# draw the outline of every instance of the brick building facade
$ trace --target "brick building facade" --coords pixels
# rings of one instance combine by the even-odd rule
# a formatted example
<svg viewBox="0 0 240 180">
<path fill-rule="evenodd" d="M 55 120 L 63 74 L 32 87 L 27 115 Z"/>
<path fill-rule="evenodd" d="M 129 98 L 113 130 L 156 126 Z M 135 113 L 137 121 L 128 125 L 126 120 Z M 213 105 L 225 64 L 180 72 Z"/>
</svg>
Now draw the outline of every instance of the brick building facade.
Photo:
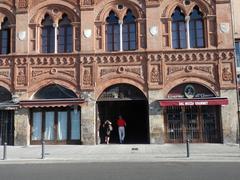
<svg viewBox="0 0 240 180">
<path fill-rule="evenodd" d="M 38 144 L 44 138 L 49 144 L 98 144 L 103 142 L 102 128 L 101 123 L 107 119 L 113 122 L 113 130 L 110 143 L 118 143 L 118 135 L 115 121 L 120 114 L 127 120 L 126 135 L 126 143 L 183 143 L 188 136 L 193 142 L 220 143 L 236 143 L 238 135 L 237 97 L 230 0 L 131 0 L 33 0 L 17 0 L 15 1 L 1 1 L 0 6 L 0 98 L 1 142 L 6 141 L 13 145 Z"/>
</svg>

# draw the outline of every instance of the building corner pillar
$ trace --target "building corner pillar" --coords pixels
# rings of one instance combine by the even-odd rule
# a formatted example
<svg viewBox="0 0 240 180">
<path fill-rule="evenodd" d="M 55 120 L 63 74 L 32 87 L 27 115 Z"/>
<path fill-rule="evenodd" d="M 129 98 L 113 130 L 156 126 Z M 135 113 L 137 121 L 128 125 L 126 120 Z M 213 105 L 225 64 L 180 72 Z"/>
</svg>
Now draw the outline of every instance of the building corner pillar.
<svg viewBox="0 0 240 180">
<path fill-rule="evenodd" d="M 149 91 L 149 127 L 150 143 L 153 144 L 163 144 L 164 142 L 164 120 L 163 109 L 159 106 L 159 102 L 158 100 L 163 98 L 161 91 L 157 90 L 151 90 L 153 91 Z"/>
<path fill-rule="evenodd" d="M 238 142 L 239 132 L 237 131 L 239 131 L 238 111 L 237 93 L 235 89 L 233 90 L 221 90 L 221 96 L 223 97 L 227 97 L 229 101 L 229 104 L 225 106 L 222 106 L 221 111 L 222 123 L 222 127 L 223 143 L 226 144 L 234 144 Z"/>
<path fill-rule="evenodd" d="M 81 106 L 81 140 L 82 144 L 84 144 L 93 145 L 97 143 L 96 133 L 96 119 L 95 121 L 96 115 L 96 103 L 90 95 L 88 99 L 86 99 L 86 103 Z"/>
</svg>

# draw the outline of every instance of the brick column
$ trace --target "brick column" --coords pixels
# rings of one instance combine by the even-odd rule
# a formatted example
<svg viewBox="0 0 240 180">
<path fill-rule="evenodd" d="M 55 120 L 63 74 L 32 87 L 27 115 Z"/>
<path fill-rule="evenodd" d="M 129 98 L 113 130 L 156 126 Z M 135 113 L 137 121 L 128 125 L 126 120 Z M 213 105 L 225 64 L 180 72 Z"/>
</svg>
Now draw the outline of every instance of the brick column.
<svg viewBox="0 0 240 180">
<path fill-rule="evenodd" d="M 160 143 L 160 144 L 164 143 L 164 117 L 162 108 L 160 108 L 158 100 L 163 98 L 161 91 L 157 90 L 151 91 L 149 91 L 149 123 L 150 143 L 152 144 L 156 144 Z"/>
<path fill-rule="evenodd" d="M 15 111 L 14 119 L 15 123 L 15 128 L 14 141 L 14 145 L 20 145 L 22 146 L 31 144 L 30 143 L 30 131 L 29 114 L 29 110 L 27 109 L 19 109 Z"/>
</svg>

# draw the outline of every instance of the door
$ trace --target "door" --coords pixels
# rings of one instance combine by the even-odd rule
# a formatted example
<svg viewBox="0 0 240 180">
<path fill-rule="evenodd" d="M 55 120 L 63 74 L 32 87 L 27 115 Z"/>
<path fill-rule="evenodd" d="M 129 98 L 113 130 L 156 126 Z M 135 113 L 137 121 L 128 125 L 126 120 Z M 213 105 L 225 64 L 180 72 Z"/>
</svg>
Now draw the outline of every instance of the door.
<svg viewBox="0 0 240 180">
<path fill-rule="evenodd" d="M 167 141 L 173 143 L 181 143 L 183 139 L 183 126 L 182 115 L 182 111 L 181 107 L 168 107 L 166 110 L 166 116 L 167 122 L 166 127 L 167 127 L 166 131 L 167 135 Z"/>
<path fill-rule="evenodd" d="M 219 114 L 219 107 L 215 106 L 178 106 L 174 107 L 167 107 L 165 110 L 165 136 L 166 142 L 171 143 L 182 143 L 186 142 L 186 139 L 188 138 L 193 142 L 197 143 L 200 142 L 213 143 L 217 143 L 221 142 L 221 136 Z"/>
<path fill-rule="evenodd" d="M 200 136 L 201 132 L 199 120 L 199 114 L 198 116 L 199 110 L 199 106 L 186 106 L 185 109 L 184 117 L 186 130 L 185 138 L 187 138 L 191 139 L 191 142 L 200 142 L 201 140 Z"/>
</svg>

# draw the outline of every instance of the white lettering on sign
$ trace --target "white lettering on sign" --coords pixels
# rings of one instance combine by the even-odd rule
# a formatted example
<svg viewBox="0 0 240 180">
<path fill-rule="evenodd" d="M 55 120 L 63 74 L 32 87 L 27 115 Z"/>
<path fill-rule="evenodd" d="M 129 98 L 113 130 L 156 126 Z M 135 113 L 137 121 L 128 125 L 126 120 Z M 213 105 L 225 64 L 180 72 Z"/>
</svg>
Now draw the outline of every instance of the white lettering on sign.
<svg viewBox="0 0 240 180">
<path fill-rule="evenodd" d="M 195 102 L 195 105 L 208 105 L 208 102 L 206 101 L 203 101 L 199 102 Z"/>
<path fill-rule="evenodd" d="M 179 102 L 179 106 L 189 106 L 198 105 L 196 106 L 203 105 L 208 105 L 208 101 L 198 101 L 196 102 L 192 101 L 189 101 L 185 102 Z"/>
</svg>

